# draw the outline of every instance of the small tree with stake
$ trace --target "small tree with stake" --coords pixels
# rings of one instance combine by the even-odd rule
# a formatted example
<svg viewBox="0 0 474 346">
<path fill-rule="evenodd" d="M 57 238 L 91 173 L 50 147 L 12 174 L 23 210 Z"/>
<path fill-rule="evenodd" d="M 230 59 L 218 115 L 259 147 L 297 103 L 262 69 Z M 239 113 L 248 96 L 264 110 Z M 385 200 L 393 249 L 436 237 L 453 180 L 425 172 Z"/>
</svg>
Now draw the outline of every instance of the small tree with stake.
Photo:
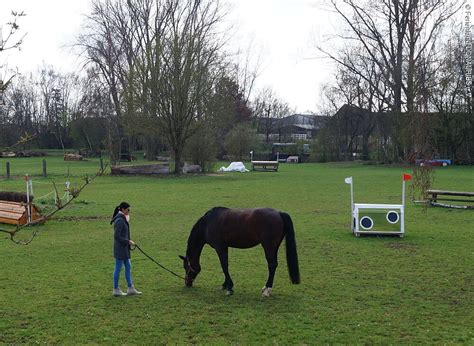
<svg viewBox="0 0 474 346">
<path fill-rule="evenodd" d="M 19 226 L 12 230 L 4 229 L 0 228 L 0 231 L 9 235 L 11 241 L 17 244 L 23 245 L 27 245 L 32 242 L 38 233 L 41 228 L 35 228 L 32 233 L 30 238 L 26 240 L 20 240 L 15 238 L 19 232 L 27 227 L 33 226 L 37 226 L 45 223 L 48 219 L 52 218 L 55 214 L 66 207 L 75 199 L 79 196 L 83 189 L 99 176 L 102 175 L 106 168 L 105 167 L 99 171 L 92 177 L 85 176 L 83 179 L 84 181 L 82 185 L 78 188 L 74 188 L 70 187 L 68 191 L 71 197 L 67 202 L 63 203 L 60 198 L 57 189 L 56 185 L 53 181 L 53 185 L 56 192 L 55 209 L 47 214 L 38 219 L 29 222 L 23 225 Z"/>
</svg>

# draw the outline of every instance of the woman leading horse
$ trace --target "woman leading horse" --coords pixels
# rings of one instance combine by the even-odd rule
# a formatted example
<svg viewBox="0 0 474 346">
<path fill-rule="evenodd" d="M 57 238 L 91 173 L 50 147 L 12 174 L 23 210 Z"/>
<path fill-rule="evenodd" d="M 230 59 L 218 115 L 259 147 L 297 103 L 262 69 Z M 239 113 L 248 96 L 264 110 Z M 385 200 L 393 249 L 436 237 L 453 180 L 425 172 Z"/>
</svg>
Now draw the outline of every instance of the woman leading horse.
<svg viewBox="0 0 474 346">
<path fill-rule="evenodd" d="M 186 274 L 185 279 L 186 286 L 191 287 L 194 280 L 201 270 L 199 259 L 204 245 L 208 244 L 216 250 L 226 279 L 221 287 L 226 290 L 228 296 L 233 293 L 233 283 L 228 270 L 228 247 L 245 249 L 261 244 L 263 248 L 268 265 L 268 279 L 262 290 L 262 296 L 269 296 L 272 289 L 275 272 L 278 265 L 277 257 L 280 244 L 285 237 L 286 242 L 286 252 L 287 262 L 290 279 L 293 284 L 300 284 L 300 278 L 294 229 L 291 217 L 286 213 L 269 208 L 243 209 L 232 209 L 221 207 L 215 207 L 208 211 L 196 222 L 190 233 L 185 257 L 181 256 Z"/>
</svg>

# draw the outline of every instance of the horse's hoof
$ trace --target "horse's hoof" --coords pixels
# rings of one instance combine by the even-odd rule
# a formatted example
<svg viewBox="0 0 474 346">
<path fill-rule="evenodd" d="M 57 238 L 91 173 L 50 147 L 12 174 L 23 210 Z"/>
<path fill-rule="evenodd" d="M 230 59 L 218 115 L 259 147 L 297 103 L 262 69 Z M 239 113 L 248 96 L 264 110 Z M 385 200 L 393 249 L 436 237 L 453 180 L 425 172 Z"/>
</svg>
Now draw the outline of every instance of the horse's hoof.
<svg viewBox="0 0 474 346">
<path fill-rule="evenodd" d="M 233 295 L 233 290 L 227 290 L 226 293 L 227 296 L 229 296 Z"/>
<path fill-rule="evenodd" d="M 272 288 L 270 287 L 265 287 L 263 288 L 262 289 L 262 297 L 269 297 L 271 294 Z"/>
</svg>

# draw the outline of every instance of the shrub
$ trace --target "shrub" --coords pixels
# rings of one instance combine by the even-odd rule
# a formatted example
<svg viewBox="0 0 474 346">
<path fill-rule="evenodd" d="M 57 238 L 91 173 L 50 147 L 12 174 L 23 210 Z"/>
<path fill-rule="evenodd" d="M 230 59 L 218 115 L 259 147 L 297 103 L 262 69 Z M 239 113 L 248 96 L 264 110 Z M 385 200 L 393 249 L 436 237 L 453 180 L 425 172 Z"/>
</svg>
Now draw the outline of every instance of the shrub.
<svg viewBox="0 0 474 346">
<path fill-rule="evenodd" d="M 241 162 L 243 158 L 248 156 L 249 151 L 253 149 L 256 144 L 258 140 L 255 132 L 248 123 L 241 123 L 236 125 L 231 129 L 227 135 L 224 146 L 227 153 L 233 159 Z"/>
</svg>

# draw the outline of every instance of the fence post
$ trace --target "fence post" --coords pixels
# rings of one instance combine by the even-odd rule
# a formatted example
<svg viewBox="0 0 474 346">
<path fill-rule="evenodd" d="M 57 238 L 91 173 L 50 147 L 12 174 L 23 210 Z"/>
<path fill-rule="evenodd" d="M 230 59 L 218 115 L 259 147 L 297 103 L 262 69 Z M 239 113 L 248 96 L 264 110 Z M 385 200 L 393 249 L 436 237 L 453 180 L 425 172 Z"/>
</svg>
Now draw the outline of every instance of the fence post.
<svg viewBox="0 0 474 346">
<path fill-rule="evenodd" d="M 6 162 L 6 178 L 9 179 L 10 179 L 10 162 Z"/>
<path fill-rule="evenodd" d="M 103 164 L 103 160 L 104 159 L 100 158 L 100 169 L 102 173 L 104 169 Z"/>
<path fill-rule="evenodd" d="M 45 177 L 47 176 L 46 161 L 47 160 L 43 159 L 42 164 L 42 176 Z"/>
</svg>

